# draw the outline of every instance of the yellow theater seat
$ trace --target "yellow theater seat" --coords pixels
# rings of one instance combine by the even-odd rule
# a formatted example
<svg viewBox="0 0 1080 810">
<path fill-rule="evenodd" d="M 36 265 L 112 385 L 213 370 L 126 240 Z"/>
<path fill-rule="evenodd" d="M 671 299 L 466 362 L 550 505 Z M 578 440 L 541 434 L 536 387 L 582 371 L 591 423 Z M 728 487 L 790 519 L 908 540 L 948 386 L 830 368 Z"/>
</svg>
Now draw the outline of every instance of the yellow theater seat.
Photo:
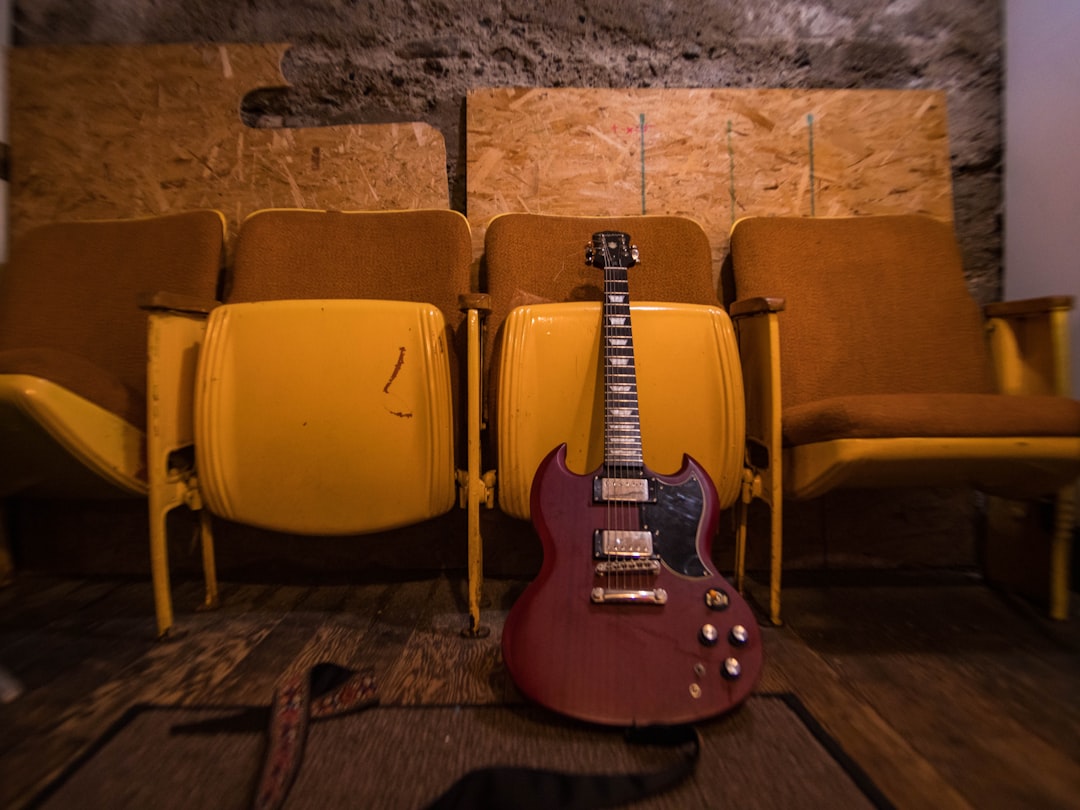
<svg viewBox="0 0 1080 810">
<path fill-rule="evenodd" d="M 301 535 L 361 535 L 432 519 L 450 510 L 469 475 L 457 471 L 459 387 L 459 344 L 465 346 L 468 330 L 458 297 L 468 292 L 472 241 L 463 216 L 447 210 L 344 212 L 269 210 L 252 214 L 240 228 L 227 303 L 204 318 L 172 311 L 155 317 L 152 326 L 168 349 L 152 363 L 151 372 L 168 383 L 171 367 L 196 356 L 196 381 L 188 403 L 155 419 L 150 457 L 151 539 L 159 633 L 167 633 L 173 623 L 164 515 L 181 502 L 201 510 L 208 605 L 216 602 L 217 588 L 210 514 L 260 528 Z M 185 440 L 194 447 L 194 469 L 176 464 Z M 479 624 L 479 591 L 469 605 L 474 629 Z M 479 581 L 478 565 L 469 575 Z"/>
<path fill-rule="evenodd" d="M 287 301 L 224 305 L 211 314 L 196 382 L 195 442 L 199 452 L 200 487 L 206 508 L 223 518 L 269 529 L 310 534 L 358 534 L 400 527 L 445 513 L 456 499 L 450 379 L 445 320 L 433 305 L 393 301 L 349 300 Z"/>
<path fill-rule="evenodd" d="M 554 447 L 567 442 L 567 468 L 578 474 L 591 473 L 604 461 L 604 423 L 603 370 L 600 353 L 601 304 L 590 302 L 521 306 L 511 311 L 505 322 L 498 399 L 498 436 L 499 506 L 504 513 L 528 520 L 532 477 L 539 463 Z M 729 506 L 740 493 L 744 432 L 740 368 L 732 323 L 722 308 L 693 304 L 640 303 L 631 305 L 644 463 L 655 472 L 668 475 L 680 469 L 684 452 L 690 454 L 711 475 L 721 503 Z"/>
<path fill-rule="evenodd" d="M 1067 297 L 989 305 L 981 312 L 968 291 L 951 225 L 927 217 L 914 215 L 837 218 L 752 217 L 737 222 L 732 230 L 731 263 L 737 300 L 730 307 L 738 329 L 746 390 L 748 442 L 756 449 L 752 493 L 771 509 L 771 619 L 781 621 L 782 498 L 811 499 L 838 487 L 966 486 L 1013 498 L 1054 497 L 1056 515 L 1049 574 L 1043 579 L 1052 617 L 1066 618 L 1075 481 L 1080 473 L 1080 402 L 1068 398 L 1066 317 L 1072 302 Z M 746 541 L 744 521 L 739 544 Z"/>
<path fill-rule="evenodd" d="M 146 496 L 147 315 L 139 306 L 144 295 L 158 291 L 210 300 L 217 294 L 223 257 L 223 216 L 218 212 L 206 210 L 138 219 L 59 222 L 37 227 L 14 242 L 9 264 L 0 272 L 0 455 L 0 497 L 45 498 L 118 498 Z"/>
</svg>

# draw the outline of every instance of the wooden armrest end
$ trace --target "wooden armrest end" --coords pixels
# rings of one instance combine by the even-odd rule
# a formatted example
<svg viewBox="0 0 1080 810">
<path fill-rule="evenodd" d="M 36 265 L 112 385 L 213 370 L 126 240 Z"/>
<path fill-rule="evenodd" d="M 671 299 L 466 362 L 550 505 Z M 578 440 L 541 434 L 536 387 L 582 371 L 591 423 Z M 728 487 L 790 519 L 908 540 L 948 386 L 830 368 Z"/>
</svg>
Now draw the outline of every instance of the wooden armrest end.
<svg viewBox="0 0 1080 810">
<path fill-rule="evenodd" d="M 736 318 L 783 311 L 785 307 L 785 299 L 777 297 L 756 297 L 735 301 L 730 305 L 729 313 L 732 318 Z"/>
<path fill-rule="evenodd" d="M 1034 315 L 1057 311 L 1066 311 L 1074 309 L 1074 297 L 1066 295 L 1057 295 L 1012 301 L 996 302 L 984 305 L 983 310 L 986 317 L 1004 317 Z"/>
<path fill-rule="evenodd" d="M 207 315 L 213 309 L 220 306 L 219 302 L 181 294 L 160 291 L 152 293 L 143 293 L 138 296 L 137 305 L 142 309 L 150 311 L 169 311 L 190 314 Z"/>
<path fill-rule="evenodd" d="M 479 293 L 468 293 L 459 295 L 459 309 L 464 311 L 475 309 L 485 314 L 491 312 L 491 299 L 489 294 Z"/>
</svg>

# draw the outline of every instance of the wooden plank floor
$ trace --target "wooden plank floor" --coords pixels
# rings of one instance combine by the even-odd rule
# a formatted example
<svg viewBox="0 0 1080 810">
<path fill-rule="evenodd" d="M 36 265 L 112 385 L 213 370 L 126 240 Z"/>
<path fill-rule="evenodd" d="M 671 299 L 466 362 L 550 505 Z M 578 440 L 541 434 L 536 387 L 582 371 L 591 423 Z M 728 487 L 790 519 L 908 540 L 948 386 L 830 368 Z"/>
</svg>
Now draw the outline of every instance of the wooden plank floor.
<svg viewBox="0 0 1080 810">
<path fill-rule="evenodd" d="M 142 580 L 70 579 L 21 573 L 14 586 L 0 592 L 0 664 L 25 687 L 21 697 L 0 707 L 0 808 L 19 808 L 132 705 L 141 702 L 204 704 L 268 703 L 275 682 L 286 672 L 324 659 L 375 672 L 384 703 L 502 703 L 520 700 L 500 665 L 499 638 L 506 612 L 525 583 L 489 579 L 484 620 L 493 631 L 486 639 L 464 639 L 465 584 L 451 575 L 351 586 L 225 584 L 219 611 L 195 612 L 199 585 L 185 582 L 176 588 L 180 634 L 165 642 L 155 642 L 150 585 Z M 1080 807 L 1080 622 L 1051 624 L 1026 605 L 994 593 L 975 580 L 961 575 L 891 576 L 795 584 L 785 589 L 785 628 L 763 628 L 767 659 L 760 690 L 793 692 L 897 807 L 957 808 Z"/>
</svg>

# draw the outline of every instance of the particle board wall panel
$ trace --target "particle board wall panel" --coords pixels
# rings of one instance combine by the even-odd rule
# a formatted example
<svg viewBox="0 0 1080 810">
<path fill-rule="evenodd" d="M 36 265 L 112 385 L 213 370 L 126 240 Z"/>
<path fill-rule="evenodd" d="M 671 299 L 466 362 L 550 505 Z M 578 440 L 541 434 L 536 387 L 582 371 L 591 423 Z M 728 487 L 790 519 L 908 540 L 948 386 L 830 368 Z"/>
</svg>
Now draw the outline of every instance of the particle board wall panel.
<svg viewBox="0 0 1080 810">
<path fill-rule="evenodd" d="M 713 245 L 716 274 L 727 251 L 729 229 L 737 218 L 749 215 L 833 216 L 920 211 L 950 221 L 953 215 L 945 98 L 939 91 L 832 90 L 493 88 L 473 90 L 467 98 L 467 210 L 479 251 L 488 220 L 507 211 L 590 215 L 678 214 L 693 217 L 703 225 Z"/>
<path fill-rule="evenodd" d="M 336 126 L 290 129 L 250 128 L 240 120 L 243 96 L 258 88 L 287 86 L 279 66 L 287 44 L 227 45 L 64 46 L 10 49 L 11 121 L 11 210 L 13 236 L 45 221 L 153 215 L 197 207 L 215 207 L 225 212 L 232 232 L 249 212 L 267 207 L 351 209 L 445 208 L 449 205 L 445 142 L 439 131 L 424 123 Z"/>
</svg>

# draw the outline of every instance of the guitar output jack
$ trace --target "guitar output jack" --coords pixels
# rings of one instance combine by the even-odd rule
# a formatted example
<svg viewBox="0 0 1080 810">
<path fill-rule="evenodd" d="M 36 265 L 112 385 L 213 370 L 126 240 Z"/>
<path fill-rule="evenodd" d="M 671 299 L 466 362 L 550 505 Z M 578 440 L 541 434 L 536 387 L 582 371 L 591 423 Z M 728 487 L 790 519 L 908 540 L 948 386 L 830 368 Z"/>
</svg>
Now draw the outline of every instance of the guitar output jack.
<svg viewBox="0 0 1080 810">
<path fill-rule="evenodd" d="M 727 609 L 730 604 L 730 598 L 726 592 L 717 588 L 709 588 L 704 595 L 704 600 L 707 607 L 712 610 L 717 611 L 721 611 Z"/>
</svg>

